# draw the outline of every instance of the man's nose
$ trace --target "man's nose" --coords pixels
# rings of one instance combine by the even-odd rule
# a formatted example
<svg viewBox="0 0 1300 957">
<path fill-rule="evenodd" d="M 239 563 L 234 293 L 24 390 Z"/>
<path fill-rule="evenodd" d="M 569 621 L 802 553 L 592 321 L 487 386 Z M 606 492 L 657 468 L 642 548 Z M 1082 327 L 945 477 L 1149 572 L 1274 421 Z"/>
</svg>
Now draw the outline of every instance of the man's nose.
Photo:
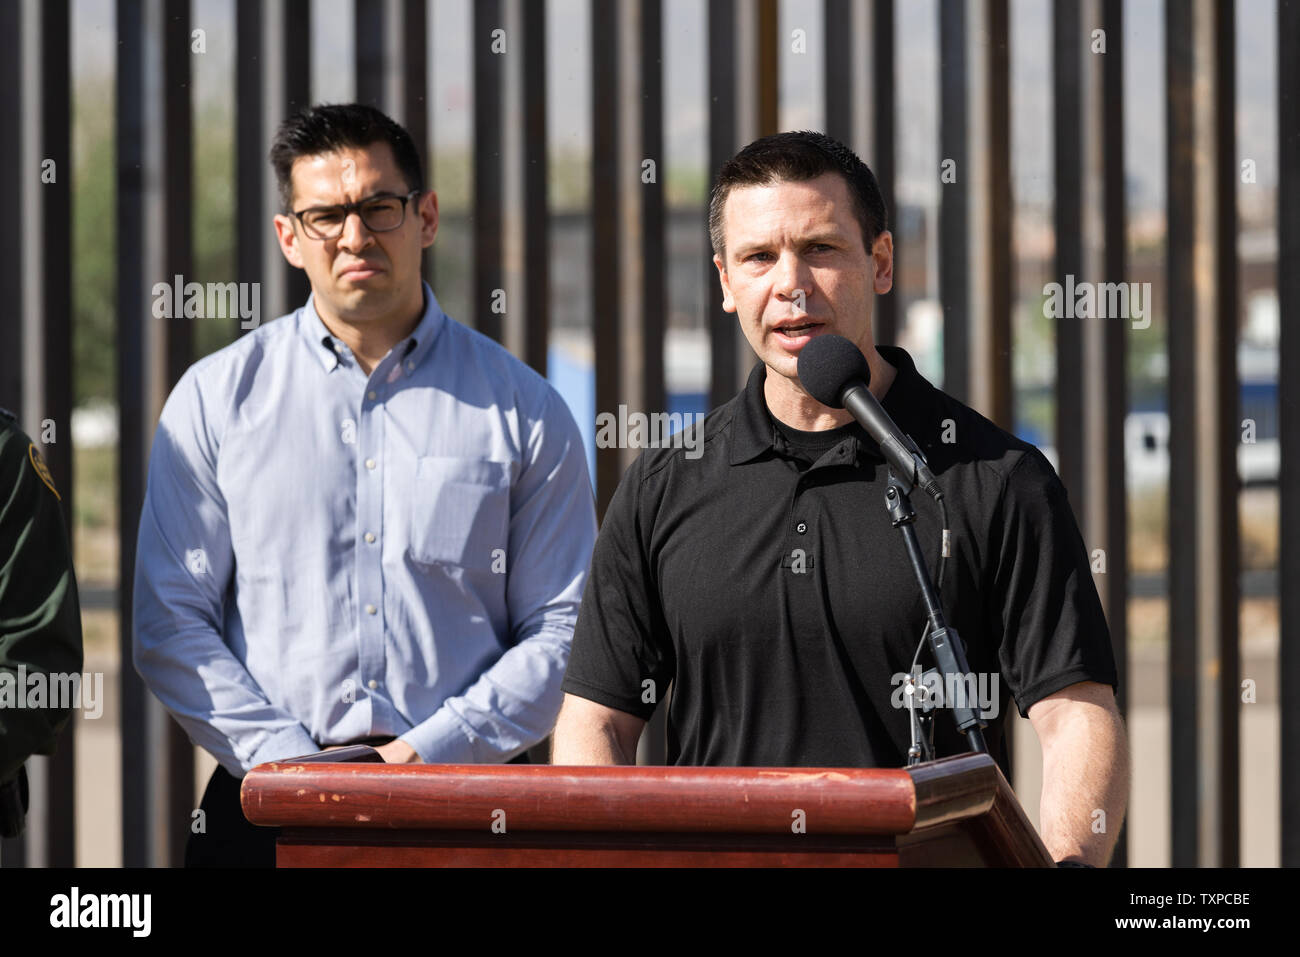
<svg viewBox="0 0 1300 957">
<path fill-rule="evenodd" d="M 803 282 L 806 278 L 804 260 L 795 253 L 789 252 L 781 255 L 777 268 L 775 291 L 782 299 L 793 299 L 801 290 L 805 296 L 809 287 Z"/>
<path fill-rule="evenodd" d="M 338 240 L 339 247 L 350 252 L 357 251 L 373 242 L 373 236 L 362 221 L 359 210 L 351 210 L 345 218 L 342 232 Z"/>
</svg>

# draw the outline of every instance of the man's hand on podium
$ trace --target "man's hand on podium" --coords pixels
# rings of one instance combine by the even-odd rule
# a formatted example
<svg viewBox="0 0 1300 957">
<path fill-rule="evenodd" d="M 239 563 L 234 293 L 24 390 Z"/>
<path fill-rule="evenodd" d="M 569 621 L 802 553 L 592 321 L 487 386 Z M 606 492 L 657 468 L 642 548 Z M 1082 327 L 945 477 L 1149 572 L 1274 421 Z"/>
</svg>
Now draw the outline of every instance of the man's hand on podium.
<svg viewBox="0 0 1300 957">
<path fill-rule="evenodd" d="M 396 738 L 384 744 L 371 746 L 381 756 L 386 763 L 422 763 L 418 753 L 404 742 Z M 321 750 L 325 751 L 333 750 L 354 746 L 349 744 L 327 746 Z"/>
<path fill-rule="evenodd" d="M 389 743 L 377 746 L 375 749 L 387 763 L 423 763 L 416 751 L 399 738 L 395 738 Z"/>
</svg>

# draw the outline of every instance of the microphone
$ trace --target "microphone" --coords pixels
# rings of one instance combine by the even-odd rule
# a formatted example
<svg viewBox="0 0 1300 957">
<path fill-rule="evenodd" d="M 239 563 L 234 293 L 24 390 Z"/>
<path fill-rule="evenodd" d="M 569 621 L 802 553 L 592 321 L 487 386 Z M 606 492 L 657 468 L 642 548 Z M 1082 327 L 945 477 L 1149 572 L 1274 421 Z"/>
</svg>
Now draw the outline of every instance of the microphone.
<svg viewBox="0 0 1300 957">
<path fill-rule="evenodd" d="M 870 370 L 866 359 L 860 349 L 849 340 L 839 335 L 826 334 L 813 337 L 800 351 L 797 362 L 797 373 L 805 391 L 824 406 L 847 409 L 876 443 L 898 479 L 907 485 L 907 491 L 918 485 L 938 501 L 943 496 L 924 456 L 913 440 L 900 430 L 869 390 Z"/>
</svg>

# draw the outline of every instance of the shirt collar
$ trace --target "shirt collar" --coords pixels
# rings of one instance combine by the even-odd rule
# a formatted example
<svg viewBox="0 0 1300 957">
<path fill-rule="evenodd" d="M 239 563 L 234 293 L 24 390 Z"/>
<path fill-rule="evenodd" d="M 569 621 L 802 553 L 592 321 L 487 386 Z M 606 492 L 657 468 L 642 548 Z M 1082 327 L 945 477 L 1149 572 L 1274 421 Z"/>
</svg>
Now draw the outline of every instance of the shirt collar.
<svg viewBox="0 0 1300 957">
<path fill-rule="evenodd" d="M 730 462 L 734 465 L 748 461 L 776 446 L 776 430 L 766 404 L 764 389 L 767 366 L 760 360 L 751 372 L 735 414 L 732 430 Z M 934 388 L 918 371 L 910 355 L 900 347 L 878 346 L 877 351 L 897 372 L 881 404 L 884 409 L 903 432 L 911 434 L 926 424 L 926 411 Z M 859 444 L 859 451 L 882 460 L 877 444 L 869 441 Z"/>
<path fill-rule="evenodd" d="M 401 357 L 403 375 L 410 377 L 429 353 L 446 322 L 446 317 L 429 285 L 422 282 L 424 310 L 420 320 L 413 332 L 394 346 L 391 354 Z M 340 355 L 346 346 L 330 333 L 315 309 L 313 292 L 304 307 L 304 317 L 301 326 L 306 341 L 327 372 L 340 366 Z"/>
</svg>

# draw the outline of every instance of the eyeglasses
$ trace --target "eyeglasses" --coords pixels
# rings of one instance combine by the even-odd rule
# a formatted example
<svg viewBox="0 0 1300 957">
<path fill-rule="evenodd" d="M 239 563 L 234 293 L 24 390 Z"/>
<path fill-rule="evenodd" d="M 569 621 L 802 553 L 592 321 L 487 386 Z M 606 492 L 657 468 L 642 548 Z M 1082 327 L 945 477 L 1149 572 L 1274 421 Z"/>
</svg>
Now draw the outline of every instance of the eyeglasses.
<svg viewBox="0 0 1300 957">
<path fill-rule="evenodd" d="M 327 240 L 339 237 L 342 233 L 347 219 L 354 211 L 358 213 L 364 226 L 372 232 L 387 232 L 401 227 L 404 221 L 407 204 L 412 198 L 421 194 L 422 190 L 413 190 L 404 196 L 393 194 L 380 194 L 357 202 L 334 206 L 317 207 L 291 212 L 301 224 L 307 236 L 317 240 Z"/>
</svg>

